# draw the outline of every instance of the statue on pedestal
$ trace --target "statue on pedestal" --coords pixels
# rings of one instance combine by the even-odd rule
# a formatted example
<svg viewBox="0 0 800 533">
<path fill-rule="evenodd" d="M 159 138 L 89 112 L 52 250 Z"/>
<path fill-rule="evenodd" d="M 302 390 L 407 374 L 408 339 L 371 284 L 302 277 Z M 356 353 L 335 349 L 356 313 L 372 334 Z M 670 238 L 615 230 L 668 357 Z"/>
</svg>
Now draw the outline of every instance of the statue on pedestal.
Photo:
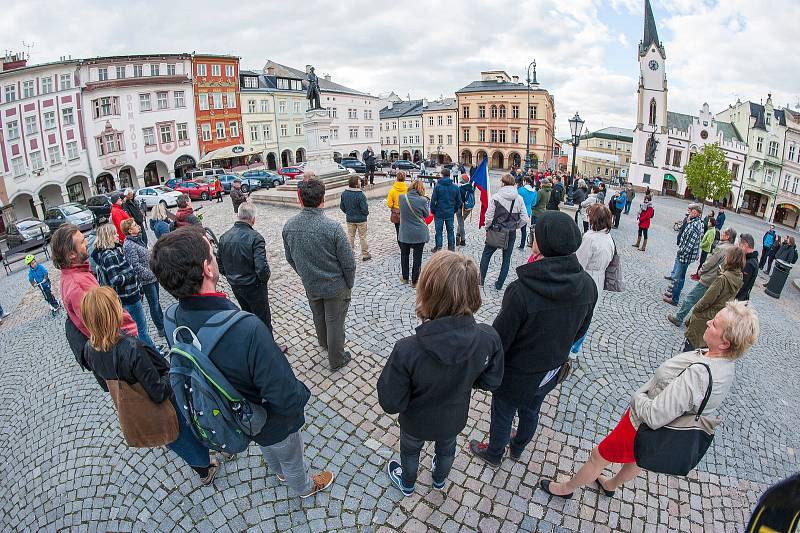
<svg viewBox="0 0 800 533">
<path fill-rule="evenodd" d="M 645 154 L 645 164 L 652 166 L 654 165 L 658 141 L 656 141 L 654 136 L 655 132 L 652 132 L 650 138 L 647 140 Z"/>
<path fill-rule="evenodd" d="M 308 85 L 306 98 L 309 100 L 309 110 L 321 109 L 321 98 L 318 78 L 314 71 L 314 67 L 310 67 L 307 76 Z"/>
</svg>

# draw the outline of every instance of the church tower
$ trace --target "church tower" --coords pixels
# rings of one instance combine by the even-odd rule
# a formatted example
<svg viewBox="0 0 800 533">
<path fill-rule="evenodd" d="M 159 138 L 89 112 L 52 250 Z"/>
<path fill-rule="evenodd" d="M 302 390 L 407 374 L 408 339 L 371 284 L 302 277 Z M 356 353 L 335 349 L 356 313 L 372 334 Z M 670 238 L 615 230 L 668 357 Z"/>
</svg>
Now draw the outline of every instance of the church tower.
<svg viewBox="0 0 800 533">
<path fill-rule="evenodd" d="M 644 0 L 644 27 L 643 38 L 639 45 L 638 54 L 640 73 L 637 95 L 636 123 L 634 133 L 629 181 L 643 188 L 649 185 L 653 190 L 660 191 L 663 183 L 663 166 L 667 142 L 667 102 L 666 55 L 662 44 L 659 39 L 650 0 Z"/>
</svg>

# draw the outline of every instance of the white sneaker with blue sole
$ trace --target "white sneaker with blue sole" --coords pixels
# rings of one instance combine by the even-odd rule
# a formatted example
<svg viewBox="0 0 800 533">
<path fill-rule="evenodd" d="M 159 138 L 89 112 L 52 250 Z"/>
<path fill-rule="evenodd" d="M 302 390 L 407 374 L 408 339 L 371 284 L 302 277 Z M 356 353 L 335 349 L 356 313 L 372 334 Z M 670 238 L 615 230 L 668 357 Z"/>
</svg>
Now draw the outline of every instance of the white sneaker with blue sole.
<svg viewBox="0 0 800 533">
<path fill-rule="evenodd" d="M 391 460 L 387 465 L 387 471 L 390 481 L 406 496 L 411 496 L 414 492 L 415 488 L 413 484 L 409 487 L 405 485 L 402 479 L 402 468 L 399 462 L 395 460 Z"/>
</svg>

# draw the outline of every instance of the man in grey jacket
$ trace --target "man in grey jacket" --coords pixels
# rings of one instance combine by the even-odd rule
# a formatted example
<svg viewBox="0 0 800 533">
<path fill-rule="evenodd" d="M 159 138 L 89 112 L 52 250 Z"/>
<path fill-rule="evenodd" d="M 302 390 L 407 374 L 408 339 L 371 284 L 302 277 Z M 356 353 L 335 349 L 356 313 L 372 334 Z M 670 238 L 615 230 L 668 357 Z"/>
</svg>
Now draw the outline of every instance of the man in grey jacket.
<svg viewBox="0 0 800 533">
<path fill-rule="evenodd" d="M 351 297 L 351 292 L 354 282 L 356 265 L 348 238 L 340 224 L 326 217 L 323 210 L 324 205 L 325 185 L 311 172 L 305 172 L 303 181 L 298 185 L 298 195 L 303 208 L 299 214 L 291 218 L 284 226 L 282 234 L 287 261 L 300 277 L 307 294 L 312 312 L 319 345 L 327 350 L 331 370 L 335 371 L 349 363 L 351 356 L 344 349 L 345 334 L 344 324 Z"/>
</svg>

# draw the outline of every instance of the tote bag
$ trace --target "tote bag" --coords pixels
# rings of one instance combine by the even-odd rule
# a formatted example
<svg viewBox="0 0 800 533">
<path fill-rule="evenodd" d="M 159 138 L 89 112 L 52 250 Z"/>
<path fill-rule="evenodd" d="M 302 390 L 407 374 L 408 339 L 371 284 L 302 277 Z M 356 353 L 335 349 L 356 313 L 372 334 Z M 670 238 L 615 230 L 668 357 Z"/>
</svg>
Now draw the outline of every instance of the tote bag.
<svg viewBox="0 0 800 533">
<path fill-rule="evenodd" d="M 604 286 L 604 290 L 615 292 L 623 292 L 624 289 L 622 277 L 621 264 L 619 255 L 617 251 L 616 245 L 614 242 L 614 253 L 612 258 L 605 271 Z"/>
<path fill-rule="evenodd" d="M 505 249 L 508 245 L 509 236 L 511 231 L 516 229 L 519 223 L 520 217 L 519 213 L 512 213 L 516 199 L 515 197 L 512 202 L 508 211 L 499 201 L 495 200 L 495 212 L 500 214 L 496 214 L 492 223 L 486 230 L 486 237 L 485 244 L 490 247 L 497 249 Z"/>
</svg>

